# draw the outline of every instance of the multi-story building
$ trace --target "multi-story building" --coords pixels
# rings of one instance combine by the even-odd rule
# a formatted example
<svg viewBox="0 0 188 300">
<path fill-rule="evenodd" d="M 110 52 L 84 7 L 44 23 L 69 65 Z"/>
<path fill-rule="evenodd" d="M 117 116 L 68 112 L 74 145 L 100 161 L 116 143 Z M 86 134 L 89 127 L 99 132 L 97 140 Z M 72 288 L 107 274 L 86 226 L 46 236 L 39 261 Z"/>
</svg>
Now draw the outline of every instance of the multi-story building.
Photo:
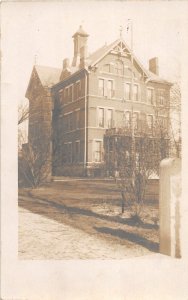
<svg viewBox="0 0 188 300">
<path fill-rule="evenodd" d="M 103 158 L 104 154 L 103 145 L 103 140 L 106 129 L 125 126 L 130 124 L 132 114 L 134 119 L 135 128 L 139 127 L 140 120 L 147 120 L 148 125 L 151 130 L 153 125 L 156 112 L 156 106 L 161 109 L 157 111 L 158 117 L 164 126 L 168 127 L 168 111 L 165 107 L 169 107 L 171 83 L 159 77 L 158 72 L 158 65 L 157 58 L 154 58 L 149 61 L 149 70 L 145 69 L 121 37 L 109 45 L 104 45 L 96 51 L 89 55 L 87 51 L 87 43 L 88 35 L 80 26 L 79 30 L 73 35 L 74 47 L 74 55 L 71 65 L 68 58 L 64 58 L 62 70 L 47 67 L 35 66 L 34 67 L 26 95 L 30 103 L 30 107 L 35 107 L 35 113 L 30 115 L 29 124 L 29 140 L 34 136 L 39 127 L 45 128 L 45 138 L 49 139 L 52 137 L 52 167 L 54 175 L 70 175 L 74 176 L 91 175 L 100 175 L 103 164 Z"/>
</svg>

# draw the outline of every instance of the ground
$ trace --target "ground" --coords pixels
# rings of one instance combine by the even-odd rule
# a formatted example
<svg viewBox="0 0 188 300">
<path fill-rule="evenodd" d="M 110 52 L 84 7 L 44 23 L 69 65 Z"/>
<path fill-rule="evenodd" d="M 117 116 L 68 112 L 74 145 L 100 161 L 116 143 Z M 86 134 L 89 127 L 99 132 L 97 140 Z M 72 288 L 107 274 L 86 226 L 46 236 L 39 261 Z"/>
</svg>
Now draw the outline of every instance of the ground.
<svg viewBox="0 0 188 300">
<path fill-rule="evenodd" d="M 121 214 L 121 196 L 117 186 L 113 181 L 89 180 L 69 180 L 55 182 L 39 188 L 31 190 L 27 189 L 21 189 L 19 193 L 19 259 L 122 259 L 128 257 L 145 255 L 158 251 L 158 202 L 151 187 L 148 191 L 142 214 L 143 223 L 138 225 L 133 222 L 130 217 L 131 213 L 130 207 L 125 207 L 125 213 Z"/>
</svg>

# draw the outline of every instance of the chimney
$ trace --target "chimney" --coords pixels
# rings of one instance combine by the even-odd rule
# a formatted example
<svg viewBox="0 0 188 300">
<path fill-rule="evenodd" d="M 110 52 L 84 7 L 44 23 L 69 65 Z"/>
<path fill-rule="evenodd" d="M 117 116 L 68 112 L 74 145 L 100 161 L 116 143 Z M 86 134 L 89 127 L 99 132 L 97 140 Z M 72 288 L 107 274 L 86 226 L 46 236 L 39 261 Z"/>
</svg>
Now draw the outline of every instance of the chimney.
<svg viewBox="0 0 188 300">
<path fill-rule="evenodd" d="M 81 47 L 80 52 L 80 59 L 85 59 L 87 56 L 87 45 L 83 45 L 85 46 Z"/>
<path fill-rule="evenodd" d="M 73 59 L 72 66 L 77 67 L 79 66 L 81 57 L 81 48 L 87 46 L 87 39 L 89 35 L 83 30 L 82 26 L 80 26 L 77 32 L 72 36 L 74 41 L 74 55 Z"/>
<path fill-rule="evenodd" d="M 63 60 L 63 67 L 60 77 L 60 81 L 64 80 L 66 78 L 71 74 L 69 60 L 70 59 L 66 58 Z"/>
<path fill-rule="evenodd" d="M 66 57 L 63 61 L 63 70 L 68 69 L 70 66 L 68 57 L 67 59 Z"/>
<path fill-rule="evenodd" d="M 86 45 L 80 48 L 80 68 L 84 68 L 85 66 L 85 61 L 88 55 L 87 54 L 87 45 Z"/>
<path fill-rule="evenodd" d="M 159 75 L 159 70 L 158 61 L 158 57 L 153 57 L 155 58 L 151 58 L 149 61 L 149 71 L 150 71 L 155 74 L 158 75 Z"/>
</svg>

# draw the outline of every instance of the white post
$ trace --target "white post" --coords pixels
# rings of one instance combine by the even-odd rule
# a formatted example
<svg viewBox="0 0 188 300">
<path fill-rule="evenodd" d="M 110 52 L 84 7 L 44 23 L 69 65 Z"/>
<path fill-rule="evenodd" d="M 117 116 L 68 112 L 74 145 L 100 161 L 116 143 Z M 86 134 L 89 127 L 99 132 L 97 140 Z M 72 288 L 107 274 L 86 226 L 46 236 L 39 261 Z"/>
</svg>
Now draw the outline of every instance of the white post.
<svg viewBox="0 0 188 300">
<path fill-rule="evenodd" d="M 181 194 L 181 159 L 177 158 L 170 158 L 162 160 L 160 167 L 160 188 L 159 195 L 160 233 L 160 253 L 168 255 L 174 257 L 181 257 L 180 230 L 180 216 Z"/>
</svg>

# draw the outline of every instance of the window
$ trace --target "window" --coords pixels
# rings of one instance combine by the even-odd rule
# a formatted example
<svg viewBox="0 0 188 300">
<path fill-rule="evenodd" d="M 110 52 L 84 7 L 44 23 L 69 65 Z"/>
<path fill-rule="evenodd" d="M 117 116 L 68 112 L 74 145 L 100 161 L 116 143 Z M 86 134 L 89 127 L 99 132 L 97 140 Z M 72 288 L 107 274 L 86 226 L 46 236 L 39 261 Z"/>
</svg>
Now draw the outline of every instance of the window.
<svg viewBox="0 0 188 300">
<path fill-rule="evenodd" d="M 76 111 L 75 112 L 75 128 L 78 129 L 79 129 L 80 125 L 80 111 L 78 110 Z"/>
<path fill-rule="evenodd" d="M 162 116 L 158 117 L 159 122 L 158 120 L 160 128 L 163 129 L 167 129 L 167 118 L 165 117 L 160 117 Z"/>
<path fill-rule="evenodd" d="M 69 101 L 72 102 L 73 100 L 73 86 L 72 84 L 69 88 Z"/>
<path fill-rule="evenodd" d="M 65 90 L 65 96 L 64 94 L 65 98 L 65 101 L 67 104 L 68 100 L 68 87 L 66 87 Z"/>
<path fill-rule="evenodd" d="M 100 96 L 104 96 L 104 79 L 99 79 L 99 94 Z"/>
<path fill-rule="evenodd" d="M 131 100 L 131 84 L 130 83 L 126 83 L 125 86 L 125 91 L 124 92 L 126 100 Z"/>
<path fill-rule="evenodd" d="M 68 156 L 68 162 L 71 163 L 72 163 L 72 142 L 70 142 L 66 145 L 68 145 L 68 154 L 67 152 Z"/>
<path fill-rule="evenodd" d="M 98 108 L 98 126 L 100 127 L 104 127 L 104 108 Z"/>
<path fill-rule="evenodd" d="M 105 64 L 103 67 L 103 71 L 109 73 L 110 73 L 110 64 Z"/>
<path fill-rule="evenodd" d="M 130 163 L 130 154 L 128 150 L 126 150 L 125 153 L 125 158 L 127 163 Z"/>
<path fill-rule="evenodd" d="M 147 122 L 149 130 L 152 130 L 153 128 L 153 116 L 152 115 L 148 115 L 147 118 Z"/>
<path fill-rule="evenodd" d="M 138 114 L 139 113 L 135 112 L 133 114 L 133 123 L 134 129 L 138 129 Z"/>
<path fill-rule="evenodd" d="M 146 124 L 146 114 L 142 112 L 140 114 L 140 118 L 139 122 L 141 131 L 145 131 L 147 129 Z"/>
<path fill-rule="evenodd" d="M 113 110 L 111 109 L 107 109 L 106 116 L 107 126 L 108 128 L 112 128 L 113 126 Z"/>
<path fill-rule="evenodd" d="M 95 141 L 95 146 L 94 157 L 94 161 L 97 162 L 101 162 L 102 160 L 102 141 Z"/>
<path fill-rule="evenodd" d="M 69 143 L 64 143 L 63 149 L 64 147 L 63 156 L 63 161 L 67 163 L 71 163 L 72 161 L 72 142 L 67 142 Z"/>
<path fill-rule="evenodd" d="M 109 98 L 112 98 L 113 96 L 113 80 L 108 80 L 107 83 L 107 94 Z"/>
<path fill-rule="evenodd" d="M 165 91 L 161 89 L 162 90 L 159 90 L 158 96 L 159 94 L 158 99 L 158 104 L 161 106 L 165 105 Z"/>
<path fill-rule="evenodd" d="M 59 95 L 60 103 L 63 103 L 64 101 L 64 92 L 63 94 L 64 90 L 63 89 L 59 91 Z"/>
<path fill-rule="evenodd" d="M 70 114 L 64 115 L 64 125 L 65 131 L 69 132 L 69 131 L 73 130 L 73 118 L 72 113 L 68 113 Z"/>
<path fill-rule="evenodd" d="M 68 115 L 69 119 L 69 129 L 70 131 L 73 130 L 73 114 L 71 113 Z"/>
<path fill-rule="evenodd" d="M 121 62 L 117 62 L 115 65 L 115 74 L 122 75 L 123 73 L 123 63 Z"/>
<path fill-rule="evenodd" d="M 154 89 L 148 88 L 147 91 L 147 99 L 149 104 L 154 104 Z"/>
<path fill-rule="evenodd" d="M 77 100 L 80 96 L 80 91 L 81 93 L 80 89 L 81 91 L 81 86 L 80 81 L 79 81 L 75 83 L 75 100 Z"/>
<path fill-rule="evenodd" d="M 79 162 L 80 160 L 80 141 L 76 141 L 75 144 L 75 162 Z"/>
<path fill-rule="evenodd" d="M 68 118 L 67 117 L 69 116 L 65 115 L 63 119 L 63 123 L 65 132 L 69 131 L 68 130 Z"/>
<path fill-rule="evenodd" d="M 133 89 L 133 97 L 134 101 L 138 101 L 139 99 L 138 89 L 138 85 L 134 84 Z"/>
<path fill-rule="evenodd" d="M 67 163 L 68 161 L 68 155 L 67 154 L 68 150 L 67 143 L 65 143 L 63 144 L 63 148 L 62 159 L 64 163 Z"/>
<path fill-rule="evenodd" d="M 137 153 L 136 151 L 135 155 L 135 159 L 136 167 L 139 167 L 140 156 L 138 151 Z"/>
<path fill-rule="evenodd" d="M 131 115 L 130 111 L 126 111 L 124 115 L 125 121 L 125 127 L 130 128 L 131 126 Z"/>
</svg>

